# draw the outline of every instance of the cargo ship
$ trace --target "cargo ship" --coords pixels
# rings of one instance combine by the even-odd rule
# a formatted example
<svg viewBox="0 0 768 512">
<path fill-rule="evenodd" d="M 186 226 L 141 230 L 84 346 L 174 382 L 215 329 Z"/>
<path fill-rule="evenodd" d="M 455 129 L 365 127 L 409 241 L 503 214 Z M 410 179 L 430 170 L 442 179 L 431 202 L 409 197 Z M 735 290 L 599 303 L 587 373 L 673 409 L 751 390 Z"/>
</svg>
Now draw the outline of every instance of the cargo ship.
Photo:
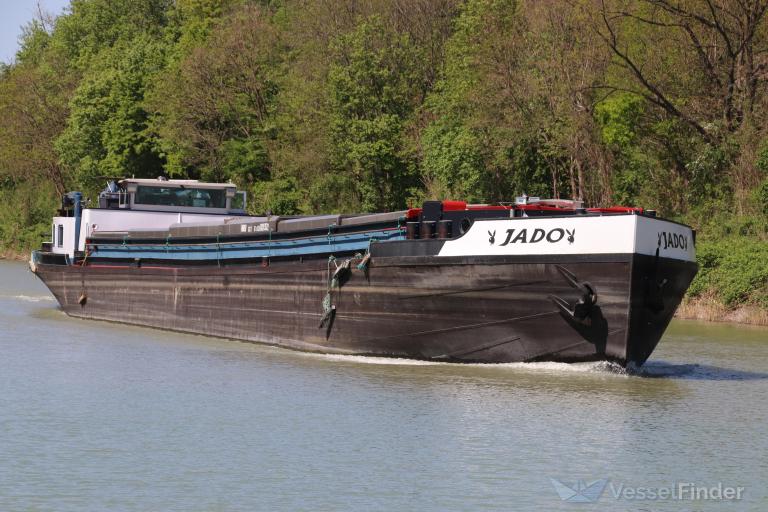
<svg viewBox="0 0 768 512">
<path fill-rule="evenodd" d="M 460 201 L 426 201 L 418 208 L 383 213 L 303 216 L 247 215 L 245 194 L 234 185 L 158 178 L 113 180 L 98 197 L 98 205 L 89 208 L 78 191 L 66 194 L 51 227 L 51 240 L 30 255 L 30 267 L 54 295 L 64 312 L 74 317 L 126 323 L 323 353 L 378 356 L 475 363 L 610 361 L 641 366 L 654 350 L 696 273 L 695 233 L 690 227 L 657 217 L 653 211 L 630 207 L 586 208 L 580 201 L 552 200 L 523 196 L 507 204 L 470 204 Z"/>
</svg>

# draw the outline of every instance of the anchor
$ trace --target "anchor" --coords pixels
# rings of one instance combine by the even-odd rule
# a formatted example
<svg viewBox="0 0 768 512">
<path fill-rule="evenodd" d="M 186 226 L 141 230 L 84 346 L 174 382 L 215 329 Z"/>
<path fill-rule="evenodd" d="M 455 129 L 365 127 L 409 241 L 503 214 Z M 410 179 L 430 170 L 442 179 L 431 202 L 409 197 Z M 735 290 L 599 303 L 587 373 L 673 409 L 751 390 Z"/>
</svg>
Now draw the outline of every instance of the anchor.
<svg viewBox="0 0 768 512">
<path fill-rule="evenodd" d="M 669 282 L 666 278 L 659 279 L 659 248 L 657 247 L 651 275 L 647 279 L 645 286 L 644 303 L 645 307 L 655 314 L 661 313 L 665 309 L 664 300 L 664 296 L 665 288 Z"/>
<path fill-rule="evenodd" d="M 582 294 L 573 306 L 567 301 L 555 295 L 548 296 L 558 308 L 563 315 L 567 318 L 581 324 L 590 324 L 590 313 L 597 300 L 597 294 L 592 285 L 587 282 L 580 282 L 572 272 L 559 265 L 554 266 L 572 288 L 576 289 Z"/>
</svg>

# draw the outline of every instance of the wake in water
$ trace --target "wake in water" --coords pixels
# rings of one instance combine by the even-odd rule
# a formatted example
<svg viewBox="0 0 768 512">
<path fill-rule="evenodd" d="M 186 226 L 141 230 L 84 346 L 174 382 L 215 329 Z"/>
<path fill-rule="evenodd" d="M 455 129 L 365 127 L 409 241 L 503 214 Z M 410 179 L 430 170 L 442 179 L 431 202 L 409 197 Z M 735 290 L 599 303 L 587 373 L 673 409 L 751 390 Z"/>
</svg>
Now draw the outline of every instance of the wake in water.
<svg viewBox="0 0 768 512">
<path fill-rule="evenodd" d="M 626 368 L 616 363 L 606 361 L 575 363 L 547 362 L 480 364 L 442 362 L 397 358 L 344 355 L 313 354 L 304 354 L 313 357 L 317 357 L 330 361 L 375 365 L 422 366 L 439 366 L 493 370 L 504 369 L 528 372 L 596 374 L 630 377 L 697 380 L 757 380 L 768 379 L 768 373 L 752 372 L 700 364 L 673 363 L 664 361 L 650 361 L 640 367 L 631 364 Z"/>
<path fill-rule="evenodd" d="M 526 371 L 545 372 L 592 373 L 603 373 L 619 375 L 628 375 L 627 370 L 617 363 L 604 361 L 576 363 L 547 362 L 493 363 L 458 363 L 438 361 L 431 361 L 401 358 L 349 355 L 315 354 L 306 353 L 306 355 L 332 361 L 362 364 L 381 365 L 414 366 L 441 366 L 463 368 L 494 369 L 510 369 Z"/>
</svg>

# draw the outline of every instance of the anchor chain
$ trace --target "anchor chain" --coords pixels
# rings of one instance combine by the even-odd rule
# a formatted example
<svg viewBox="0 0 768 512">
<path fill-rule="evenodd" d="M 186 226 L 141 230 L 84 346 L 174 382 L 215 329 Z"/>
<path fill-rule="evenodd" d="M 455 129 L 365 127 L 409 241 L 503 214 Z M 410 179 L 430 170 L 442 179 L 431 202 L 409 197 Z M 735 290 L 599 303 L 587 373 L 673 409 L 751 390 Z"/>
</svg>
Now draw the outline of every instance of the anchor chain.
<svg viewBox="0 0 768 512">
<path fill-rule="evenodd" d="M 370 253 L 368 250 L 364 256 L 358 253 L 339 264 L 336 257 L 332 255 L 328 257 L 327 268 L 327 290 L 322 302 L 322 315 L 319 328 L 326 326 L 330 330 L 336 311 L 336 304 L 333 303 L 332 295 L 334 290 L 340 290 L 351 274 L 351 265 L 353 260 L 358 259 L 362 261 L 355 267 L 360 270 L 365 270 L 370 260 Z M 331 271 L 331 264 L 335 265 L 332 273 Z"/>
</svg>

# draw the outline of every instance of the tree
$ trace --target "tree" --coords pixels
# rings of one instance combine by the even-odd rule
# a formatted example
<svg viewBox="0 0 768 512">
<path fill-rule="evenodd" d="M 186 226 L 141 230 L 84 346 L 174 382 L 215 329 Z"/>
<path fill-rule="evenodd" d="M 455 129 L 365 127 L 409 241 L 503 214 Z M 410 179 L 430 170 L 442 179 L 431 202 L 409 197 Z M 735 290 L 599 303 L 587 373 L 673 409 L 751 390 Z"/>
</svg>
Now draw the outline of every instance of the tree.
<svg viewBox="0 0 768 512">
<path fill-rule="evenodd" d="M 361 22 L 354 31 L 337 39 L 331 47 L 334 57 L 328 76 L 331 105 L 331 160 L 335 172 L 348 179 L 360 208 L 364 211 L 401 208 L 405 206 L 406 194 L 414 182 L 414 165 L 405 151 L 404 127 L 415 106 L 414 88 L 418 86 L 416 71 L 417 52 L 408 37 L 385 26 L 381 17 L 371 17 Z"/>
<path fill-rule="evenodd" d="M 257 7 L 245 7 L 229 14 L 217 24 L 205 42 L 189 51 L 157 81 L 148 102 L 154 114 L 153 127 L 161 139 L 160 145 L 168 161 L 167 172 L 175 176 L 197 176 L 212 180 L 236 180 L 243 186 L 269 178 L 271 164 L 267 146 L 270 136 L 272 102 L 277 90 L 274 74 L 280 59 L 281 43 L 268 11 Z"/>
<path fill-rule="evenodd" d="M 161 40 L 168 21 L 168 14 L 174 0 L 70 0 L 69 14 L 60 17 L 56 20 L 52 44 L 65 56 L 70 66 L 81 72 L 86 71 L 101 52 L 116 45 L 128 48 L 133 40 L 140 35 L 146 35 L 156 41 Z"/>
<path fill-rule="evenodd" d="M 556 75 L 553 69 L 546 70 L 540 65 L 546 53 L 542 48 L 542 25 L 533 29 L 528 13 L 537 9 L 535 4 L 528 5 L 514 0 L 472 0 L 465 5 L 455 23 L 456 29 L 448 43 L 444 76 L 427 102 L 435 118 L 425 132 L 423 142 L 423 168 L 433 196 L 446 190 L 453 195 L 480 201 L 508 200 L 524 192 L 534 195 L 568 195 L 567 183 L 562 171 L 566 157 L 556 134 L 564 120 L 546 95 L 546 79 Z"/>
<path fill-rule="evenodd" d="M 643 97 L 652 104 L 688 125 L 709 143 L 717 142 L 726 133 L 732 133 L 754 114 L 756 101 L 765 90 L 768 61 L 765 55 L 768 32 L 764 22 L 768 0 L 683 1 L 649 0 L 634 2 L 601 0 L 602 25 L 599 34 L 616 57 L 616 65 L 624 70 L 630 81 L 624 88 Z"/>
<path fill-rule="evenodd" d="M 50 36 L 43 23 L 34 22 L 25 29 L 17 63 L 7 68 L 0 78 L 0 160 L 0 178 L 12 183 L 43 181 L 48 181 L 59 195 L 64 193 L 68 180 L 68 173 L 61 165 L 53 146 L 54 141 L 66 126 L 69 110 L 68 102 L 76 83 L 76 76 L 69 71 L 65 59 L 54 49 L 50 49 Z"/>
<path fill-rule="evenodd" d="M 164 62 L 164 45 L 147 35 L 138 36 L 129 43 L 120 43 L 113 47 L 101 51 L 74 94 L 67 127 L 56 140 L 55 147 L 63 163 L 73 170 L 76 178 L 86 189 L 93 189 L 102 184 L 106 177 L 117 177 L 134 175 L 138 177 L 152 177 L 162 174 L 164 161 L 157 149 L 157 140 L 148 128 L 149 115 L 144 106 L 144 97 L 152 77 L 162 69 Z"/>
</svg>

